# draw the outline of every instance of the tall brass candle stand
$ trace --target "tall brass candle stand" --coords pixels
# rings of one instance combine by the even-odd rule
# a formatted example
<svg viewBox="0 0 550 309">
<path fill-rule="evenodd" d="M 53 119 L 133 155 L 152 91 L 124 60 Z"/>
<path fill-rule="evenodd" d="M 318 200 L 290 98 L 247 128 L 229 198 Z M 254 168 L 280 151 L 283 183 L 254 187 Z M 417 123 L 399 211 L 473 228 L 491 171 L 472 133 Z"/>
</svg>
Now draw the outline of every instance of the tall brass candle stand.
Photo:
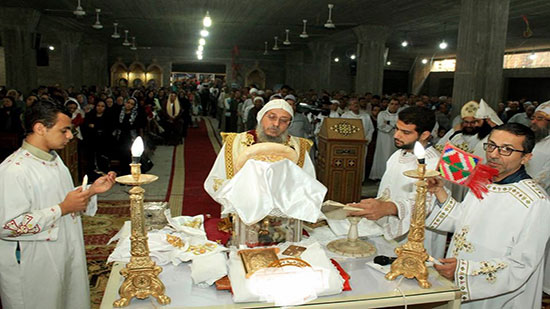
<svg viewBox="0 0 550 309">
<path fill-rule="evenodd" d="M 416 183 L 417 191 L 414 208 L 411 217 L 411 222 L 408 237 L 408 241 L 402 246 L 395 249 L 398 258 L 391 264 L 391 271 L 384 276 L 389 280 L 393 280 L 402 274 L 407 278 L 417 278 L 419 285 L 423 288 L 428 288 L 432 285 L 428 281 L 428 271 L 425 262 L 429 256 L 424 248 L 423 243 L 425 236 L 425 206 L 427 187 L 426 178 L 438 176 L 436 171 L 430 170 L 426 171 L 426 166 L 423 161 L 418 164 L 417 170 L 404 171 L 405 176 L 418 179 Z"/>
<path fill-rule="evenodd" d="M 171 299 L 165 295 L 165 286 L 157 276 L 162 272 L 162 267 L 156 265 L 149 256 L 148 239 L 146 232 L 143 205 L 145 190 L 140 186 L 156 181 L 158 176 L 147 174 L 141 174 L 141 164 L 137 163 L 131 163 L 131 175 L 117 177 L 116 181 L 122 184 L 134 186 L 130 190 L 131 230 L 131 255 L 130 262 L 120 272 L 125 278 L 119 290 L 120 299 L 116 300 L 113 304 L 114 307 L 123 307 L 128 306 L 132 298 L 144 299 L 150 296 L 155 297 L 159 304 L 165 305 L 170 303 Z"/>
</svg>

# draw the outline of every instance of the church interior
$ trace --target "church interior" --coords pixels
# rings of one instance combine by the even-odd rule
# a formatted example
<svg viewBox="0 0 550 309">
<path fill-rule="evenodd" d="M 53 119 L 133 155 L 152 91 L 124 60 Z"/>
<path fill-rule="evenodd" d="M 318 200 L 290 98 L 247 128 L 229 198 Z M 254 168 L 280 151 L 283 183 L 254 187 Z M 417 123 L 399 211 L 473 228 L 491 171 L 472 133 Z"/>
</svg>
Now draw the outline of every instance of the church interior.
<svg viewBox="0 0 550 309">
<path fill-rule="evenodd" d="M 497 125 L 518 123 L 534 130 L 537 144 L 550 141 L 550 112 L 550 2 L 546 0 L 423 0 L 415 1 L 341 0 L 261 1 L 133 0 L 1 0 L 0 5 L 0 161 L 8 161 L 30 133 L 24 122 L 33 105 L 44 100 L 63 104 L 71 115 L 72 139 L 56 152 L 66 165 L 75 186 L 93 182 L 113 171 L 119 176 L 111 189 L 97 195 L 97 210 L 94 216 L 81 215 L 91 308 L 222 307 L 226 308 L 307 305 L 340 308 L 349 306 L 405 308 L 476 307 L 476 302 L 458 271 L 453 282 L 425 259 L 445 257 L 424 249 L 428 213 L 417 211 L 419 195 L 426 195 L 426 182 L 409 180 L 414 212 L 404 237 L 389 241 L 382 219 L 349 215 L 362 200 L 373 199 L 398 206 L 394 218 L 404 216 L 400 205 L 382 188 L 391 170 L 391 155 L 405 149 L 397 145 L 399 113 L 408 108 L 423 108 L 436 120 L 424 147 L 435 149 L 437 160 L 472 118 L 481 125 L 457 144 L 456 152 L 486 157 L 488 132 Z M 398 256 L 402 244 L 421 247 L 411 260 L 423 259 L 415 271 L 390 282 L 398 263 L 377 266 L 376 257 Z M 253 275 L 254 253 L 262 256 L 263 268 L 300 269 L 331 270 L 304 272 L 299 279 L 277 278 L 301 283 L 291 287 Z M 538 266 L 539 286 L 526 277 L 519 290 L 534 290 L 533 308 L 550 308 L 550 274 L 541 279 L 549 248 Z M 465 229 L 444 235 L 442 251 L 469 250 Z M 485 283 L 494 283 L 506 264 L 482 265 L 477 274 L 486 275 Z M 9 281 L 0 275 L 0 309 L 16 308 L 6 287 Z M 269 129 L 261 126 L 272 116 L 286 140 L 269 139 Z M 281 144 L 243 157 L 235 152 L 266 142 Z M 256 178 L 253 168 L 270 175 L 245 188 L 244 174 Z M 469 188 L 447 187 L 458 203 L 465 197 Z M 550 166 L 545 165 L 545 178 L 538 183 L 542 191 L 550 191 Z M 537 162 L 550 162 L 550 153 L 533 146 Z M 498 293 L 515 301 L 523 298 L 517 290 Z M 278 199 L 302 207 L 301 211 L 278 205 Z M 318 288 L 316 276 L 326 276 L 326 286 Z M 11 239 L 0 235 L 0 251 Z M 0 210 L 0 225 L 11 220 Z M 248 161 L 267 161 L 270 165 L 249 165 Z M 142 150 L 135 154 L 136 140 L 143 141 Z M 472 113 L 464 107 L 473 100 L 476 106 Z M 292 117 L 274 115 L 273 108 Z M 422 235 L 420 240 L 412 238 L 413 230 Z M 498 285 L 478 285 L 481 291 Z M 536 121 L 546 126 L 537 133 Z M 424 166 L 424 158 L 410 164 Z M 223 166 L 220 178 L 212 177 Z"/>
</svg>

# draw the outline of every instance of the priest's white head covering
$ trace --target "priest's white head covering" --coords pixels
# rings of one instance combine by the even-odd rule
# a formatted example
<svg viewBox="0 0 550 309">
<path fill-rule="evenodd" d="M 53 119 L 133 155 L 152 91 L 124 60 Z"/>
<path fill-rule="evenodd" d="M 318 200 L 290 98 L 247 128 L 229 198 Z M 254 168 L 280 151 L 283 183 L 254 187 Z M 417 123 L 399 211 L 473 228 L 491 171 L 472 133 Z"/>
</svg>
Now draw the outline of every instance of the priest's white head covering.
<svg viewBox="0 0 550 309">
<path fill-rule="evenodd" d="M 476 112 L 474 118 L 479 119 L 490 119 L 491 121 L 497 125 L 502 125 L 503 121 L 499 118 L 495 111 L 482 99 L 481 98 L 479 105 L 479 107 Z"/>
<path fill-rule="evenodd" d="M 249 92 L 251 94 L 258 93 L 258 89 L 254 88 L 251 88 Z"/>
<path fill-rule="evenodd" d="M 479 106 L 479 104 L 475 101 L 469 101 L 462 107 L 461 112 L 461 118 L 463 119 L 466 117 L 475 117 L 476 111 L 478 110 Z"/>
<path fill-rule="evenodd" d="M 254 103 L 256 101 L 261 101 L 263 105 L 264 101 L 264 99 L 260 96 L 258 96 L 253 99 Z"/>
<path fill-rule="evenodd" d="M 541 103 L 535 110 L 535 113 L 540 113 L 544 114 L 545 118 L 549 120 L 550 120 L 550 101 L 549 101 Z"/>
<path fill-rule="evenodd" d="M 273 109 L 282 109 L 289 113 L 293 118 L 294 112 L 291 106 L 285 100 L 281 99 L 276 99 L 271 101 L 270 101 L 258 112 L 257 117 L 257 122 L 260 123 L 262 119 L 266 112 Z"/>
<path fill-rule="evenodd" d="M 296 97 L 294 95 L 290 94 L 286 96 L 285 95 L 284 100 L 291 100 L 295 102 L 297 101 Z"/>
</svg>

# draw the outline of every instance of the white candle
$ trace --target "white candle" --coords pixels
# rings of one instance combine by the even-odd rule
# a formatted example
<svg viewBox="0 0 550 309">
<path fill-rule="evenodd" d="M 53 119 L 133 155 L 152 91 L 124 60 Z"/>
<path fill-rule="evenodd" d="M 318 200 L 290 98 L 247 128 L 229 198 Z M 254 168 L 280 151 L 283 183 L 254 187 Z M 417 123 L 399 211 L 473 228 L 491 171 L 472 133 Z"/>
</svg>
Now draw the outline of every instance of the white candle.
<svg viewBox="0 0 550 309">
<path fill-rule="evenodd" d="M 425 150 L 421 143 L 417 141 L 416 140 L 414 147 L 414 151 L 413 149 L 414 154 L 417 158 L 419 163 L 422 164 L 426 163 L 425 162 Z"/>
<path fill-rule="evenodd" d="M 142 154 L 144 150 L 144 146 L 142 138 L 139 135 L 134 141 L 131 147 L 131 151 L 132 155 L 133 163 L 139 163 L 140 157 Z"/>
</svg>

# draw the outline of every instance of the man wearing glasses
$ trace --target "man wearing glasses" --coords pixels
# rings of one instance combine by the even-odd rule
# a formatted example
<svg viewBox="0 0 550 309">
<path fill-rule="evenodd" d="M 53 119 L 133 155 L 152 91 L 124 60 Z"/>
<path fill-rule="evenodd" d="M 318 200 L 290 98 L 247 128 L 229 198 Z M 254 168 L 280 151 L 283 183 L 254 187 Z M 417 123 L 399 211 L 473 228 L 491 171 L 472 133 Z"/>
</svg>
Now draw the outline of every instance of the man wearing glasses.
<svg viewBox="0 0 550 309">
<path fill-rule="evenodd" d="M 515 123 L 508 123 L 494 128 L 484 146 L 488 165 L 498 170 L 498 174 L 487 188 L 488 192 L 482 200 L 469 191 L 463 202 L 458 203 L 442 189 L 443 181 L 439 178 L 429 179 L 429 191 L 436 195 L 437 200 L 426 222 L 426 227 L 454 233 L 446 258 L 441 260 L 443 266 L 433 265 L 442 276 L 454 281 L 461 291 L 464 308 L 539 308 L 541 299 L 545 247 L 550 235 L 550 202 L 547 194 L 526 172 L 524 166 L 531 158 L 535 142 L 534 133 L 526 126 Z"/>
<path fill-rule="evenodd" d="M 226 182 L 233 177 L 236 172 L 236 164 L 240 154 L 244 152 L 247 148 L 255 144 L 268 142 L 282 144 L 288 146 L 290 150 L 295 151 L 298 155 L 297 165 L 301 167 L 308 174 L 315 178 L 315 168 L 308 154 L 310 148 L 312 144 L 310 140 L 292 136 L 288 133 L 288 129 L 293 118 L 294 112 L 292 108 L 285 100 L 280 99 L 276 99 L 267 103 L 257 114 L 257 124 L 256 129 L 240 133 L 222 133 L 224 144 L 220 151 L 214 164 L 204 184 L 205 190 L 212 196 Z"/>
</svg>

